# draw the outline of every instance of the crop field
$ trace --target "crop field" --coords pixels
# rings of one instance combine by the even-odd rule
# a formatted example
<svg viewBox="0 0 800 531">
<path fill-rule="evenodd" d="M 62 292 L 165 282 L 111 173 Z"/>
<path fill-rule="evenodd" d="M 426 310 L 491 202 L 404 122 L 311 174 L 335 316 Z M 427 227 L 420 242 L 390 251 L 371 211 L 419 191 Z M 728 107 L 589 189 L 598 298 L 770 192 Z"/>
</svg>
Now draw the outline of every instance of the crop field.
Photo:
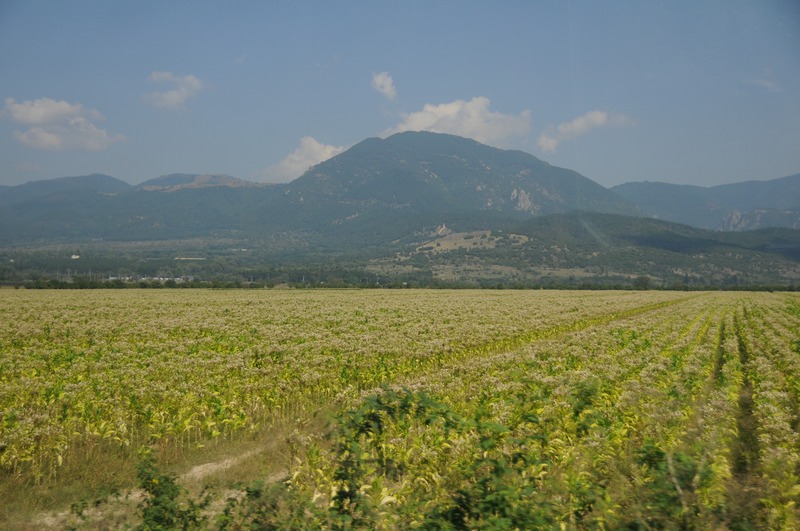
<svg viewBox="0 0 800 531">
<path fill-rule="evenodd" d="M 382 290 L 173 290 L 59 291 L 0 290 L 0 493 L 43 493 L 76 482 L 101 492 L 108 481 L 118 488 L 135 488 L 133 477 L 114 476 L 113 467 L 132 468 L 142 459 L 163 468 L 198 457 L 201 448 L 234 446 L 244 439 L 270 438 L 270 425 L 304 420 L 323 410 L 334 419 L 322 432 L 299 433 L 294 462 L 279 481 L 243 476 L 240 496 L 225 495 L 215 511 L 188 490 L 176 495 L 172 524 L 214 528 L 451 529 L 494 528 L 664 528 L 797 529 L 800 521 L 800 297 L 792 293 Z M 156 499 L 140 475 L 140 486 L 152 496 L 131 526 L 149 522 Z"/>
</svg>

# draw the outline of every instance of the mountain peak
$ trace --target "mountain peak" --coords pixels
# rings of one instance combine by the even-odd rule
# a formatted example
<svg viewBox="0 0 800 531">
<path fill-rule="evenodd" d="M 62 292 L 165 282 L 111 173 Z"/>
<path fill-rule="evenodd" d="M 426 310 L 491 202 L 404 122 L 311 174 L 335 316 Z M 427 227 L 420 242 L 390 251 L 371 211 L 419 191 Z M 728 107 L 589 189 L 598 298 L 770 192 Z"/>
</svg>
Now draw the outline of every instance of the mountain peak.
<svg viewBox="0 0 800 531">
<path fill-rule="evenodd" d="M 504 212 L 518 217 L 574 210 L 589 210 L 625 214 L 638 214 L 635 206 L 577 172 L 552 166 L 528 153 L 498 149 L 463 137 L 439 133 L 409 131 L 395 134 L 385 139 L 368 138 L 339 155 L 317 165 L 288 185 L 288 193 L 307 199 L 313 197 L 347 204 L 353 213 L 378 206 L 423 211 L 463 212 L 473 210 Z"/>
</svg>

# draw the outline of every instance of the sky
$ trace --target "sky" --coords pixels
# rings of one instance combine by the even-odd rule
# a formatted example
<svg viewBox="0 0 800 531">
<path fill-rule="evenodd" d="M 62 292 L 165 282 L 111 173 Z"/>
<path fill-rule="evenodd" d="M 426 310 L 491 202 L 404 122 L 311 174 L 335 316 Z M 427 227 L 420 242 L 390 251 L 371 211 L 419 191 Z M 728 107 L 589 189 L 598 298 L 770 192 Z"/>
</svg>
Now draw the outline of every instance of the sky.
<svg viewBox="0 0 800 531">
<path fill-rule="evenodd" d="M 523 150 L 554 165 L 572 169 L 605 186 L 644 180 L 708 186 L 748 180 L 774 179 L 800 172 L 800 3 L 795 0 L 459 1 L 180 1 L 0 0 L 0 185 L 101 172 L 134 184 L 170 173 L 224 174 L 259 182 L 288 182 L 310 167 L 370 137 L 385 137 L 399 131 L 426 130 L 465 136 L 499 148 Z"/>
</svg>

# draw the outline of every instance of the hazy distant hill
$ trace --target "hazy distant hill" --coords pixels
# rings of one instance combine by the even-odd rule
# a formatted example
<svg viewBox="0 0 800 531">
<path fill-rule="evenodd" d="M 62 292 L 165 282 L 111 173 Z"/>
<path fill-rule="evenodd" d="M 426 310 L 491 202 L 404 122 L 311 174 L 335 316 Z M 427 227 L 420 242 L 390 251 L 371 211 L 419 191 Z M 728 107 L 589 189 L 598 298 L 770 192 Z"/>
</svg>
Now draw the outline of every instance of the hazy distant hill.
<svg viewBox="0 0 800 531">
<path fill-rule="evenodd" d="M 794 260 L 800 260 L 800 230 L 781 228 L 761 229 L 757 231 L 727 232 L 716 231 L 648 218 L 636 218 L 580 212 L 565 215 L 531 219 L 525 221 L 516 227 L 516 231 L 533 239 L 540 239 L 541 244 L 573 245 L 585 249 L 596 256 L 610 250 L 623 248 L 673 253 L 698 259 L 721 253 L 769 252 Z M 658 262 L 661 267 L 664 263 L 649 256 L 642 259 Z M 736 267 L 729 262 L 720 267 Z"/>
<path fill-rule="evenodd" d="M 770 227 L 787 227 L 800 228 L 800 173 L 787 177 L 766 181 L 753 181 L 708 187 L 645 182 L 626 183 L 612 188 L 614 192 L 637 204 L 642 210 L 659 218 L 704 228 L 723 230 L 743 230 Z"/>
<path fill-rule="evenodd" d="M 49 180 L 34 181 L 16 186 L 0 188 L 0 205 L 7 205 L 32 201 L 45 201 L 51 199 L 58 194 L 72 194 L 76 193 L 99 194 L 116 194 L 123 193 L 132 189 L 130 184 L 110 176 L 101 174 L 93 174 L 85 176 L 66 177 Z"/>
</svg>

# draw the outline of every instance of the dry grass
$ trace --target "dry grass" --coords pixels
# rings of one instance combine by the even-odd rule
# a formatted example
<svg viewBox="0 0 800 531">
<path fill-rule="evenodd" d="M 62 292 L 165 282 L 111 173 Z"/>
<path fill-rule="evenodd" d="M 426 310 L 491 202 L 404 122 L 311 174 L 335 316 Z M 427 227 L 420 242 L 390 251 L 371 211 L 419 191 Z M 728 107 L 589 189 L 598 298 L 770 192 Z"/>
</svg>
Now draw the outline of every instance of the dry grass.
<svg viewBox="0 0 800 531">
<path fill-rule="evenodd" d="M 106 529 L 122 527 L 137 521 L 138 507 L 144 496 L 142 490 L 136 487 L 136 466 L 139 456 L 135 453 L 112 461 L 104 458 L 102 463 L 85 463 L 83 472 L 72 470 L 57 481 L 44 486 L 21 485 L 12 481 L 4 482 L 0 489 L 4 508 L 0 514 L 0 529 L 24 531 L 46 529 Z M 304 449 L 310 440 L 319 439 L 329 426 L 328 414 L 319 412 L 292 419 L 281 419 L 256 433 L 243 435 L 233 440 L 206 441 L 202 448 L 186 449 L 177 460 L 160 459 L 165 472 L 177 476 L 179 484 L 195 499 L 207 493 L 216 501 L 207 510 L 212 516 L 222 511 L 226 499 L 243 493 L 237 487 L 259 480 L 271 483 L 287 478 L 291 464 L 302 458 Z"/>
</svg>

